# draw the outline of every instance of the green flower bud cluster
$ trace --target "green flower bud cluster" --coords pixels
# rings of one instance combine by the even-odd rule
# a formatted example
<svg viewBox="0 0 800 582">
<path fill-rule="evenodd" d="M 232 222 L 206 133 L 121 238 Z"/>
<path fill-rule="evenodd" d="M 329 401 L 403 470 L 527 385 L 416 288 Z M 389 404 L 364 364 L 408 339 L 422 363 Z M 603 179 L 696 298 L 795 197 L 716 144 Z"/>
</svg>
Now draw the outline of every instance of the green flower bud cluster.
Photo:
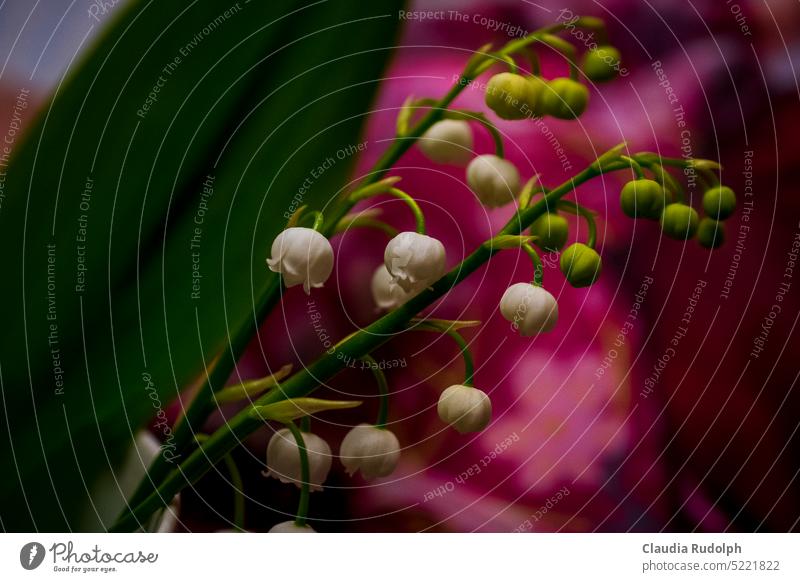
<svg viewBox="0 0 800 582">
<path fill-rule="evenodd" d="M 561 255 L 560 262 L 560 268 L 570 285 L 577 288 L 592 286 L 600 276 L 602 264 L 600 255 L 592 248 L 582 243 L 575 243 L 567 248 Z"/>
<path fill-rule="evenodd" d="M 732 215 L 736 207 L 736 197 L 734 191 L 726 186 L 720 185 L 708 189 L 704 194 L 702 201 L 704 211 L 707 216 L 700 221 L 698 232 L 698 241 L 701 246 L 710 249 L 717 248 L 723 244 L 725 234 L 723 221 Z"/>
<path fill-rule="evenodd" d="M 544 214 L 534 221 L 530 228 L 530 234 L 535 237 L 535 243 L 542 249 L 549 252 L 553 252 L 560 251 L 566 243 L 569 233 L 569 226 L 566 218 L 555 212 L 549 212 Z"/>
<path fill-rule="evenodd" d="M 488 83 L 485 96 L 486 105 L 496 113 L 500 118 L 508 120 L 518 120 L 537 116 L 540 96 L 542 91 L 543 81 L 537 77 L 526 77 L 515 73 L 505 72 L 493 76 Z"/>
<path fill-rule="evenodd" d="M 597 82 L 606 82 L 612 80 L 619 74 L 621 65 L 621 54 L 615 47 L 608 45 L 601 45 L 589 51 L 585 54 L 582 66 L 583 73 L 590 81 Z"/>
<path fill-rule="evenodd" d="M 543 113 L 559 119 L 571 120 L 579 117 L 586 110 L 589 100 L 589 93 L 587 88 L 579 82 L 569 78 L 563 77 L 550 80 L 542 93 L 540 106 Z"/>
<path fill-rule="evenodd" d="M 485 96 L 486 105 L 502 119 L 511 120 L 540 117 L 547 115 L 561 119 L 576 119 L 586 110 L 589 99 L 588 89 L 581 83 L 569 78 L 558 78 L 548 81 L 536 76 L 525 76 L 514 73 L 505 72 L 495 75 L 489 80 Z"/>
<path fill-rule="evenodd" d="M 702 203 L 704 211 L 707 216 L 701 219 L 697 211 L 683 202 L 671 202 L 671 193 L 662 186 L 666 170 L 659 165 L 649 167 L 660 181 L 640 177 L 625 184 L 620 195 L 620 204 L 624 213 L 631 218 L 659 219 L 664 235 L 677 240 L 688 240 L 697 236 L 701 246 L 711 249 L 721 246 L 724 241 L 724 226 L 722 222 L 733 214 L 736 206 L 736 197 L 732 189 L 726 186 L 716 186 L 709 189 L 704 193 Z"/>
<path fill-rule="evenodd" d="M 669 197 L 663 187 L 654 180 L 642 178 L 627 182 L 621 191 L 620 202 L 623 212 L 630 218 L 644 218 L 654 220 L 658 220 L 661 216 Z"/>
<path fill-rule="evenodd" d="M 699 216 L 696 210 L 684 203 L 672 203 L 665 207 L 661 217 L 661 227 L 664 234 L 669 237 L 678 240 L 687 240 L 693 238 L 697 232 L 699 225 Z"/>
</svg>

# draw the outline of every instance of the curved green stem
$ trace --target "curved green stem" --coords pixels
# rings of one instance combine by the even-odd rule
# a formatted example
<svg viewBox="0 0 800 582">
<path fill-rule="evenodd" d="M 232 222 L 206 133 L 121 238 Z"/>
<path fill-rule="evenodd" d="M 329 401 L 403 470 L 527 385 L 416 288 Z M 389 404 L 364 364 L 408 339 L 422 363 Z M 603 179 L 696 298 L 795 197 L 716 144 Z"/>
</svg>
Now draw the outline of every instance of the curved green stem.
<svg viewBox="0 0 800 582">
<path fill-rule="evenodd" d="M 595 213 L 589 209 L 571 201 L 566 200 L 562 200 L 557 203 L 559 208 L 581 217 L 586 221 L 588 229 L 588 235 L 586 245 L 594 249 L 596 247 L 597 233 L 597 229 L 595 217 Z"/>
<path fill-rule="evenodd" d="M 323 215 L 321 211 L 315 211 L 311 213 L 314 218 L 312 225 L 312 229 L 319 232 L 323 224 L 324 220 Z"/>
<path fill-rule="evenodd" d="M 684 202 L 685 200 L 685 195 L 682 187 L 679 183 L 665 167 L 657 162 L 645 161 L 641 161 L 642 165 L 649 168 L 653 175 L 654 179 L 665 189 L 673 193 L 679 201 Z"/>
<path fill-rule="evenodd" d="M 376 421 L 375 426 L 379 428 L 385 428 L 388 418 L 389 390 L 387 381 L 385 375 L 371 355 L 368 354 L 360 358 L 360 359 L 369 365 L 378 386 L 379 396 L 379 408 Z"/>
<path fill-rule="evenodd" d="M 525 243 L 520 246 L 528 255 L 533 263 L 534 269 L 533 285 L 541 287 L 543 283 L 543 266 L 540 258 L 536 250 L 529 243 Z"/>
<path fill-rule="evenodd" d="M 408 205 L 414 216 L 416 224 L 416 231 L 420 234 L 425 234 L 425 221 L 423 212 L 414 198 L 405 192 L 395 187 L 389 187 L 386 193 L 402 200 Z M 355 191 L 348 199 L 354 204 L 358 202 L 375 196 L 384 192 L 371 192 Z"/>
<path fill-rule="evenodd" d="M 567 62 L 569 66 L 569 73 L 570 79 L 579 82 L 579 70 L 577 64 L 577 51 L 574 45 L 552 34 L 547 34 L 543 36 L 542 42 L 556 50 Z"/>
<path fill-rule="evenodd" d="M 338 234 L 352 228 L 371 228 L 385 233 L 390 239 L 400 234 L 398 230 L 387 223 L 381 220 L 367 216 L 355 216 L 347 215 L 339 222 L 333 234 Z"/>
<path fill-rule="evenodd" d="M 478 112 L 460 109 L 449 109 L 444 114 L 444 119 L 451 119 L 463 121 L 475 121 L 481 124 L 490 134 L 494 143 L 496 155 L 501 158 L 504 158 L 504 145 L 502 136 L 497 128 L 482 112 Z"/>
<path fill-rule="evenodd" d="M 502 55 L 498 57 L 508 65 L 510 72 L 514 74 L 518 74 L 518 69 L 517 65 L 515 61 L 511 55 Z"/>
<path fill-rule="evenodd" d="M 223 459 L 231 478 L 231 483 L 234 489 L 234 524 L 239 531 L 244 531 L 245 527 L 245 500 L 243 490 L 243 482 L 240 471 L 230 455 L 226 455 Z"/>
<path fill-rule="evenodd" d="M 288 420 L 285 424 L 293 436 L 297 444 L 300 455 L 301 465 L 301 491 L 295 523 L 299 526 L 305 526 L 308 514 L 310 491 L 310 468 L 307 450 L 302 434 L 294 422 Z"/>
<path fill-rule="evenodd" d="M 541 76 L 541 64 L 538 55 L 535 50 L 531 47 L 526 47 L 521 51 L 528 59 L 530 63 L 531 69 L 531 74 L 535 76 Z"/>
<path fill-rule="evenodd" d="M 466 386 L 472 386 L 474 377 L 474 362 L 468 344 L 461 334 L 450 326 L 428 320 L 420 322 L 414 329 L 428 331 L 433 331 L 447 334 L 455 341 L 459 348 L 464 362 L 465 372 L 465 379 L 463 384 Z"/>
<path fill-rule="evenodd" d="M 641 179 L 645 178 L 645 175 L 641 165 L 634 159 L 627 156 L 620 156 L 620 160 L 621 159 L 629 163 L 637 179 Z"/>
</svg>

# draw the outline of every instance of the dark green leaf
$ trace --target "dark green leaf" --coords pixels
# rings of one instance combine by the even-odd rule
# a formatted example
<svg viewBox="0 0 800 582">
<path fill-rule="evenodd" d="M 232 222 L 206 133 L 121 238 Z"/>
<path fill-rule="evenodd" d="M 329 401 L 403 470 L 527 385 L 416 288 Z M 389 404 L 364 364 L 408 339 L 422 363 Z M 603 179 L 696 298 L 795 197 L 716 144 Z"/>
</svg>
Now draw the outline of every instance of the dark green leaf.
<svg viewBox="0 0 800 582">
<path fill-rule="evenodd" d="M 98 516 L 85 520 L 90 490 L 130 446 L 133 431 L 158 413 L 188 384 L 205 374 L 234 331 L 254 316 L 254 301 L 277 282 L 263 264 L 269 245 L 286 220 L 295 195 L 309 176 L 312 182 L 300 201 L 311 209 L 323 207 L 345 182 L 358 148 L 360 130 L 395 40 L 399 2 L 359 3 L 343 0 L 221 3 L 217 0 L 154 3 L 133 1 L 60 89 L 13 155 L 0 212 L 0 241 L 7 275 L 0 292 L 0 366 L 3 409 L 0 447 L 2 526 L 7 530 L 57 530 L 94 527 L 113 516 L 115 508 L 97 507 Z M 155 101 L 144 111 L 148 93 L 158 89 Z M 315 179 L 311 174 L 321 165 L 331 166 Z"/>
</svg>

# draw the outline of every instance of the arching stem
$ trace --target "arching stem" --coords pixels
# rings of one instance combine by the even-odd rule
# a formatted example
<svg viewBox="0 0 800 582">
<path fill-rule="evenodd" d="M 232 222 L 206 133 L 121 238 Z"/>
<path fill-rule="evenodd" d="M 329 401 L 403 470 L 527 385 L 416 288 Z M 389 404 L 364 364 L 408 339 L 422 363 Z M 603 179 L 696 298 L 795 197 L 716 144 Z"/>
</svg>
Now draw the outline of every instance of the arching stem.
<svg viewBox="0 0 800 582">
<path fill-rule="evenodd" d="M 558 203 L 558 208 L 570 213 L 581 217 L 586 221 L 588 229 L 588 235 L 586 245 L 594 249 L 596 247 L 597 233 L 597 229 L 595 217 L 595 213 L 589 209 L 572 201 L 566 200 L 560 200 Z"/>
<path fill-rule="evenodd" d="M 416 231 L 420 234 L 425 234 L 425 219 L 422 210 L 412 196 L 401 190 L 395 187 L 391 187 L 384 191 L 388 194 L 400 199 L 406 203 L 412 212 L 414 216 L 416 224 Z M 383 193 L 382 191 L 375 192 L 367 191 L 356 191 L 348 198 L 352 204 L 377 195 Z"/>
<path fill-rule="evenodd" d="M 333 234 L 339 234 L 353 228 L 368 228 L 378 230 L 384 233 L 390 238 L 395 237 L 399 232 L 396 228 L 381 220 L 369 216 L 347 215 L 339 222 Z"/>
<path fill-rule="evenodd" d="M 536 250 L 529 243 L 525 243 L 520 246 L 530 258 L 534 267 L 533 285 L 541 287 L 543 284 L 543 266 L 540 258 Z"/>
<path fill-rule="evenodd" d="M 234 525 L 239 531 L 244 531 L 245 527 L 245 500 L 243 490 L 243 481 L 239 470 L 231 455 L 225 455 L 224 460 L 225 464 L 231 478 L 231 483 L 234 489 Z"/>
<path fill-rule="evenodd" d="M 287 421 L 285 424 L 293 436 L 297 444 L 300 456 L 301 466 L 301 491 L 295 523 L 301 527 L 305 526 L 309 507 L 310 487 L 310 468 L 307 449 L 301 432 L 293 421 Z"/>
<path fill-rule="evenodd" d="M 375 359 L 370 355 L 366 355 L 359 359 L 368 364 L 378 386 L 379 396 L 379 407 L 375 426 L 379 428 L 385 428 L 388 418 L 389 393 L 388 384 L 384 372 L 379 367 Z"/>
<path fill-rule="evenodd" d="M 627 156 L 621 155 L 620 159 L 629 163 L 637 179 L 643 179 L 646 177 L 641 165 L 634 159 Z"/>
<path fill-rule="evenodd" d="M 432 331 L 446 334 L 452 338 L 459 347 L 464 364 L 465 370 L 465 376 L 464 385 L 469 386 L 473 386 L 474 372 L 474 362 L 468 344 L 461 334 L 451 327 L 432 321 L 422 321 L 412 329 L 427 331 Z"/>
</svg>

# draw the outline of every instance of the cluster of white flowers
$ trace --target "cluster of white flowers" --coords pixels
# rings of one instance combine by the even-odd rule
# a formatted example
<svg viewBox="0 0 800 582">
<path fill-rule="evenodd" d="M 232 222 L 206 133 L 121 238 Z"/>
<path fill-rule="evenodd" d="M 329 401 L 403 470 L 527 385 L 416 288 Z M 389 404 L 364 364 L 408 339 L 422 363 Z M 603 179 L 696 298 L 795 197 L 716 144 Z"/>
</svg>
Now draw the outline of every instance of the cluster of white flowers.
<svg viewBox="0 0 800 582">
<path fill-rule="evenodd" d="M 400 453 L 400 446 L 397 437 L 387 429 L 365 424 L 360 424 L 349 431 L 342 442 L 339 456 L 347 472 L 351 475 L 360 470 L 366 480 L 389 476 L 396 468 Z M 299 447 L 289 429 L 284 428 L 276 432 L 270 440 L 267 449 L 267 476 L 276 478 L 285 483 L 293 483 L 298 487 L 302 487 L 301 458 Z M 320 491 L 331 469 L 333 456 L 330 447 L 324 439 L 312 433 L 303 432 L 302 435 L 307 453 L 309 465 L 309 486 L 311 491 Z"/>
<path fill-rule="evenodd" d="M 472 157 L 466 168 L 467 183 L 481 203 L 488 208 L 496 208 L 515 201 L 520 191 L 520 174 L 512 163 L 496 155 L 472 156 L 473 137 L 468 122 L 448 119 L 434 124 L 420 141 L 420 149 L 431 159 L 439 163 L 465 164 Z M 390 240 L 384 250 L 384 262 L 374 271 L 370 285 L 373 298 L 379 309 L 391 310 L 399 307 L 438 281 L 446 273 L 446 251 L 442 242 L 421 232 L 400 232 Z M 333 272 L 334 251 L 325 236 L 311 228 L 291 227 L 283 231 L 274 241 L 267 264 L 272 271 L 280 273 L 286 286 L 302 285 L 307 294 L 312 287 L 321 287 Z M 379 422 L 379 425 L 361 424 L 351 429 L 342 441 L 339 454 L 342 465 L 350 476 L 359 471 L 366 480 L 388 477 L 396 470 L 400 456 L 400 444 L 396 436 Z M 507 289 L 500 303 L 500 311 L 524 337 L 551 331 L 556 324 L 559 311 L 555 298 L 538 284 L 517 283 Z M 439 418 L 460 433 L 479 432 L 491 423 L 492 405 L 489 395 L 471 385 L 471 371 L 463 384 L 450 386 L 441 393 L 437 407 Z M 267 475 L 303 488 L 301 451 L 291 431 L 285 427 L 274 434 L 267 447 Z M 331 447 L 320 437 L 312 433 L 302 432 L 309 468 L 308 491 L 320 491 L 332 465 Z M 283 522 L 273 527 L 271 533 L 306 533 L 315 531 L 302 520 Z M 465 356 L 471 370 L 471 358 L 465 349 Z"/>
<path fill-rule="evenodd" d="M 419 148 L 428 158 L 437 163 L 463 165 L 471 158 L 466 170 L 466 179 L 469 186 L 481 203 L 490 208 L 500 207 L 515 200 L 520 190 L 520 179 L 518 170 L 512 163 L 496 155 L 489 154 L 473 157 L 473 136 L 468 121 L 445 119 L 434 124 L 420 139 Z"/>
</svg>

